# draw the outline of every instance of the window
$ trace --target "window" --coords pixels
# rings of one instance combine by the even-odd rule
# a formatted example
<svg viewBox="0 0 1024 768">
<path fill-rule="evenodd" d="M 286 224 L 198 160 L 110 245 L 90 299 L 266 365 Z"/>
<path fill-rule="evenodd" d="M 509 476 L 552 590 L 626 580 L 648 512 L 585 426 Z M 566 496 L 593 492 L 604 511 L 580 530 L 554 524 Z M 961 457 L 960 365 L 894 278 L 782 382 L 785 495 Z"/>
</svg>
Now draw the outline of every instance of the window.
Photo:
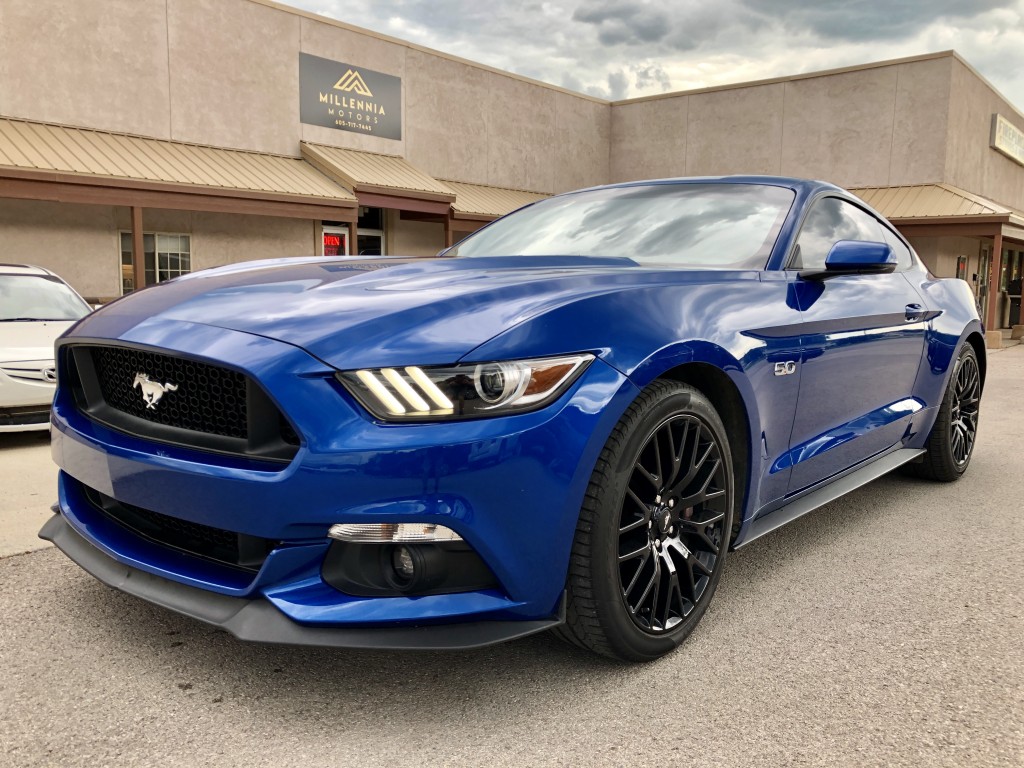
<svg viewBox="0 0 1024 768">
<path fill-rule="evenodd" d="M 803 225 L 789 268 L 794 269 L 824 269 L 826 258 L 834 243 L 841 240 L 850 240 L 874 242 L 885 242 L 883 228 L 875 218 L 853 205 L 837 198 L 826 197 L 815 202 Z"/>
<path fill-rule="evenodd" d="M 62 320 L 76 320 L 88 314 L 91 308 L 60 279 L 50 275 L 5 274 L 0 276 L 0 322 L 7 322 L 16 320 L 31 321 Z"/>
<path fill-rule="evenodd" d="M 763 269 L 795 196 L 790 189 L 768 185 L 733 183 L 663 183 L 604 188 L 557 196 L 529 205 L 476 232 L 445 253 L 447 257 L 519 255 L 549 255 L 629 258 L 637 263 L 727 269 Z"/>
<path fill-rule="evenodd" d="M 343 256 L 348 255 L 348 249 L 347 245 L 348 237 L 348 231 L 347 227 L 332 225 L 325 222 L 323 226 L 323 256 Z"/>
<path fill-rule="evenodd" d="M 968 261 L 968 257 L 963 255 L 957 257 L 956 276 L 958 279 L 967 280 Z"/>
<path fill-rule="evenodd" d="M 146 284 L 150 285 L 191 272 L 190 234 L 143 233 L 143 250 Z M 132 236 L 130 232 L 120 232 L 122 287 L 122 293 L 129 293 L 135 288 L 132 261 Z"/>
<path fill-rule="evenodd" d="M 903 270 L 911 267 L 913 263 L 913 258 L 910 250 L 897 235 L 885 226 L 881 224 L 881 229 L 886 242 L 891 248 L 897 259 L 897 270 Z"/>
</svg>

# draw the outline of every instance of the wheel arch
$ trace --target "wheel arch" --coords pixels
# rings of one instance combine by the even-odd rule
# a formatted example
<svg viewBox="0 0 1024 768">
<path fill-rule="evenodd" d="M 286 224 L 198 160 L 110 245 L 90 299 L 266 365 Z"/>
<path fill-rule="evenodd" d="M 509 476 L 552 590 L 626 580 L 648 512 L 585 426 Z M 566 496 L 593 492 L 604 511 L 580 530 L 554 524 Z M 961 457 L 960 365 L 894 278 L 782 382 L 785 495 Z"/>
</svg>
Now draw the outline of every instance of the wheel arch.
<svg viewBox="0 0 1024 768">
<path fill-rule="evenodd" d="M 732 542 L 738 537 L 751 490 L 752 474 L 752 424 L 747 406 L 739 387 L 726 371 L 712 364 L 698 361 L 693 361 L 678 365 L 663 372 L 658 378 L 676 381 L 695 387 L 709 400 L 722 420 L 728 435 L 734 475 L 734 496 L 736 500 L 732 534 Z M 741 435 L 745 439 L 734 439 Z"/>
<path fill-rule="evenodd" d="M 987 371 L 987 358 L 985 340 L 979 331 L 975 330 L 967 335 L 965 342 L 970 344 L 973 348 L 977 357 L 981 383 L 981 388 L 983 392 Z"/>
</svg>

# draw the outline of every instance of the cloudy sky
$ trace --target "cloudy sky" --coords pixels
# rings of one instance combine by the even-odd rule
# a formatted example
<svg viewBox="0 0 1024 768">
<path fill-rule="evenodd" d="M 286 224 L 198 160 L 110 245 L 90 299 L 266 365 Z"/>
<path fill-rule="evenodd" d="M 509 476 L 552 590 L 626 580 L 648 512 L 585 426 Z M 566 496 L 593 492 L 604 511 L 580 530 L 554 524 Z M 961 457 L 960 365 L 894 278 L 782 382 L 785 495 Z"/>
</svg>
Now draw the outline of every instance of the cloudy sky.
<svg viewBox="0 0 1024 768">
<path fill-rule="evenodd" d="M 711 0 L 560 0 L 513 2 L 482 0 L 285 0 L 287 4 L 495 67 L 600 97 L 616 99 L 794 74 L 955 48 L 1019 108 L 1024 111 L 1024 0 Z"/>
</svg>

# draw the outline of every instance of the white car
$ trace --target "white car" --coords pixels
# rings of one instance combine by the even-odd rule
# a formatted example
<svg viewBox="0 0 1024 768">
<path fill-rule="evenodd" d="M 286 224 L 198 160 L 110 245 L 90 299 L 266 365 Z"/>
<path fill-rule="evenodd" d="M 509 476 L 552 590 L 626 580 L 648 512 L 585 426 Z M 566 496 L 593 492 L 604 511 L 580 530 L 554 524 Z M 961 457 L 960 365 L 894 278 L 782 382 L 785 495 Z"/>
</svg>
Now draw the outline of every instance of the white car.
<svg viewBox="0 0 1024 768">
<path fill-rule="evenodd" d="M 25 265 L 0 264 L 0 432 L 7 432 L 48 429 L 50 408 L 55 388 L 54 341 L 72 324 L 90 312 L 91 308 L 80 295 L 56 275 L 42 268 Z"/>
</svg>

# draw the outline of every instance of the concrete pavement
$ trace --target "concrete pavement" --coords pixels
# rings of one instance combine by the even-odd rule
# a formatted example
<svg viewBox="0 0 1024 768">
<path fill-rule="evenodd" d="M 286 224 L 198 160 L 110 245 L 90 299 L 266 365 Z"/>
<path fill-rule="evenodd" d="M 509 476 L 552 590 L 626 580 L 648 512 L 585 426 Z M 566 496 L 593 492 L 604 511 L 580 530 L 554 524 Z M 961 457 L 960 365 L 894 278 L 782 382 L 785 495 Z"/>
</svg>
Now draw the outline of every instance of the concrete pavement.
<svg viewBox="0 0 1024 768">
<path fill-rule="evenodd" d="M 51 513 L 49 508 L 56 499 L 56 486 L 57 470 L 51 459 L 48 431 L 14 433 L 0 433 L 0 557 L 42 548 L 51 545 L 40 540 L 36 534 Z"/>
<path fill-rule="evenodd" d="M 413 654 L 295 649 L 250 645 L 102 586 L 52 549 L 0 560 L 0 766 L 161 765 L 391 766 L 396 765 L 1024 766 L 1024 414 L 1024 346 L 992 354 L 978 447 L 967 476 L 955 484 L 934 484 L 890 475 L 732 554 L 718 594 L 699 628 L 677 653 L 643 667 L 612 664 L 541 636 L 477 652 Z M 49 484 L 37 492 L 44 509 L 53 499 Z"/>
</svg>

